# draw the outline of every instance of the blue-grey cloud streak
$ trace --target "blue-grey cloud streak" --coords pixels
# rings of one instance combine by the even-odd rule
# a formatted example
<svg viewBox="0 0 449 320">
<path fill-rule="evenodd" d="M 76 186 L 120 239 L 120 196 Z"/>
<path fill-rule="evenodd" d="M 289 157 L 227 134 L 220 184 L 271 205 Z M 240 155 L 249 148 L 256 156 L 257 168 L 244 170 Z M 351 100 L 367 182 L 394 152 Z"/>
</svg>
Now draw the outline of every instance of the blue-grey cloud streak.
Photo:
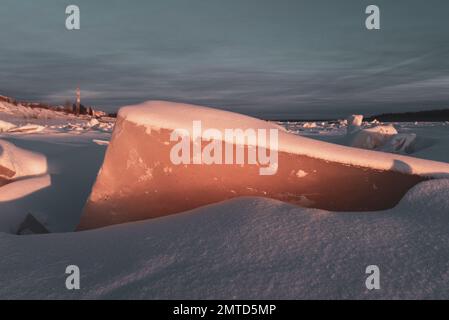
<svg viewBox="0 0 449 320">
<path fill-rule="evenodd" d="M 207 0 L 109 1 L 3 0 L 1 4 L 0 33 L 0 93 L 22 99 L 61 103 L 73 97 L 76 86 L 81 86 L 84 101 L 111 111 L 122 105 L 153 99 L 162 99 L 203 104 L 268 118 L 322 118 L 343 116 L 356 112 L 368 114 L 391 111 L 402 111 L 448 107 L 449 97 L 449 2 L 440 0 L 422 1 L 407 0 L 389 1 L 384 0 L 374 1 L 381 9 L 381 31 L 367 31 L 364 27 L 364 8 L 373 1 L 355 0 L 342 1 L 322 0 Z M 81 9 L 81 31 L 65 30 L 65 6 L 76 3 Z"/>
</svg>

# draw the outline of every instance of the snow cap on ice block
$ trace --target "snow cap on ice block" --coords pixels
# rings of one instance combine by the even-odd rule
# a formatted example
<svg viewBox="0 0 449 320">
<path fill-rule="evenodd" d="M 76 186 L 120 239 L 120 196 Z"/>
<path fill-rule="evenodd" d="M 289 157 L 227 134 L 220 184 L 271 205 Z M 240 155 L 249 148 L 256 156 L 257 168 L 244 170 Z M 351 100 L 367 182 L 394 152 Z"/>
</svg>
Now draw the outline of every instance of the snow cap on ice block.
<svg viewBox="0 0 449 320">
<path fill-rule="evenodd" d="M 340 146 L 290 134 L 275 124 L 239 114 L 205 107 L 160 101 L 150 101 L 137 105 L 120 108 L 112 137 L 106 153 L 105 159 L 84 210 L 78 229 L 83 230 L 121 223 L 169 215 L 239 196 L 258 196 L 276 199 L 303 206 L 340 211 L 380 210 L 394 206 L 409 189 L 420 181 L 437 176 L 449 176 L 449 164 L 412 158 L 404 156 Z M 266 133 L 265 139 L 253 139 L 239 140 L 226 134 L 228 129 Z M 237 162 L 237 154 L 243 148 L 245 163 Z M 261 161 L 263 154 L 267 157 L 275 163 Z M 250 154 L 257 155 L 256 161 L 248 161 Z M 276 131 L 276 144 L 271 140 Z M 229 158 L 228 150 L 234 152 Z"/>
</svg>

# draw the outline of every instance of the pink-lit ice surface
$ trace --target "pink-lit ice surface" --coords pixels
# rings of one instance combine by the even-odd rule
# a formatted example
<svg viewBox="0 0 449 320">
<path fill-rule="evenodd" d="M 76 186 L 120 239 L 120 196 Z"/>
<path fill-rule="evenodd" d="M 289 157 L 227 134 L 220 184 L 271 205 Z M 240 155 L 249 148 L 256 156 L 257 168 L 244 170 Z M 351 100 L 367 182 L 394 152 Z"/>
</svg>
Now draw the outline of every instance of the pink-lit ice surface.
<svg viewBox="0 0 449 320">
<path fill-rule="evenodd" d="M 116 125 L 104 161 L 84 210 L 78 229 L 83 230 L 121 223 L 169 215 L 239 196 L 257 196 L 271 198 L 302 206 L 338 211 L 365 211 L 380 210 L 393 207 L 411 187 L 423 180 L 449 174 L 449 164 L 335 145 L 294 135 L 269 122 L 225 111 L 183 104 L 154 101 L 135 106 L 124 107 L 119 112 Z M 277 154 L 277 171 L 271 175 L 260 175 L 260 164 L 174 164 L 169 154 L 177 142 L 169 139 L 175 129 L 192 130 L 192 121 L 201 121 L 204 129 L 213 128 L 221 132 L 229 128 L 250 129 L 278 129 L 278 143 Z M 236 142 L 223 140 L 221 149 L 231 146 L 235 156 L 238 147 Z M 205 148 L 211 141 L 202 141 L 201 148 Z M 248 145 L 244 145 L 245 156 L 248 157 Z M 190 140 L 190 151 L 194 149 Z"/>
</svg>

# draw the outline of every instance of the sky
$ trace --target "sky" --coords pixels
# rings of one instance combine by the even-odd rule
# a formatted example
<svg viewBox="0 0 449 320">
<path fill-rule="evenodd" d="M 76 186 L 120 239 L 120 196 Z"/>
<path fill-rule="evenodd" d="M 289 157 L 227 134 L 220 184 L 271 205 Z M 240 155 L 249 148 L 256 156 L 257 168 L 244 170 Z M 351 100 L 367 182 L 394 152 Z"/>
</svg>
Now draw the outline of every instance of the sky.
<svg viewBox="0 0 449 320">
<path fill-rule="evenodd" d="M 443 0 L 369 0 L 140 0 L 121 1 L 113 0 L 2 0 L 0 4 L 0 94 L 23 100 L 62 104 L 67 100 L 74 100 L 76 86 L 81 87 L 82 103 L 113 112 L 122 106 L 153 99 L 185 102 L 215 107 L 269 119 L 316 119 L 343 117 L 354 113 L 371 114 L 444 108 L 449 106 L 449 1 Z M 81 13 L 81 30 L 69 31 L 65 28 L 65 7 L 71 4 L 79 5 Z M 366 30 L 365 25 L 365 7 L 375 3 L 380 9 L 380 30 Z"/>
</svg>

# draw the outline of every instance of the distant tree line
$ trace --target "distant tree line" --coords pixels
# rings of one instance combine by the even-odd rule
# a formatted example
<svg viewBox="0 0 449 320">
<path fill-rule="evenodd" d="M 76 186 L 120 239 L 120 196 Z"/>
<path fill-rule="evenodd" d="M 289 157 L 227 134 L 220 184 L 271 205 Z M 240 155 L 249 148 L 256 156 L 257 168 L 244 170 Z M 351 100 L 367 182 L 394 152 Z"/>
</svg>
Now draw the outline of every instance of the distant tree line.
<svg viewBox="0 0 449 320">
<path fill-rule="evenodd" d="M 449 121 L 449 109 L 439 109 L 437 110 L 419 111 L 415 112 L 393 113 L 387 113 L 371 116 L 366 118 L 367 121 L 372 121 L 376 119 L 383 122 L 420 122 L 418 121 L 427 122 L 438 122 Z"/>
<path fill-rule="evenodd" d="M 67 100 L 63 106 L 54 106 L 46 103 L 34 102 L 29 102 L 19 101 L 15 99 L 8 97 L 0 95 L 0 101 L 6 102 L 12 104 L 16 106 L 20 105 L 31 108 L 47 109 L 48 110 L 63 112 L 71 114 L 82 115 L 99 116 L 97 115 L 103 116 L 116 117 L 116 113 L 107 114 L 103 112 L 94 110 L 94 107 L 87 107 L 82 104 L 81 103 L 78 111 L 76 105 L 68 100 Z"/>
</svg>

